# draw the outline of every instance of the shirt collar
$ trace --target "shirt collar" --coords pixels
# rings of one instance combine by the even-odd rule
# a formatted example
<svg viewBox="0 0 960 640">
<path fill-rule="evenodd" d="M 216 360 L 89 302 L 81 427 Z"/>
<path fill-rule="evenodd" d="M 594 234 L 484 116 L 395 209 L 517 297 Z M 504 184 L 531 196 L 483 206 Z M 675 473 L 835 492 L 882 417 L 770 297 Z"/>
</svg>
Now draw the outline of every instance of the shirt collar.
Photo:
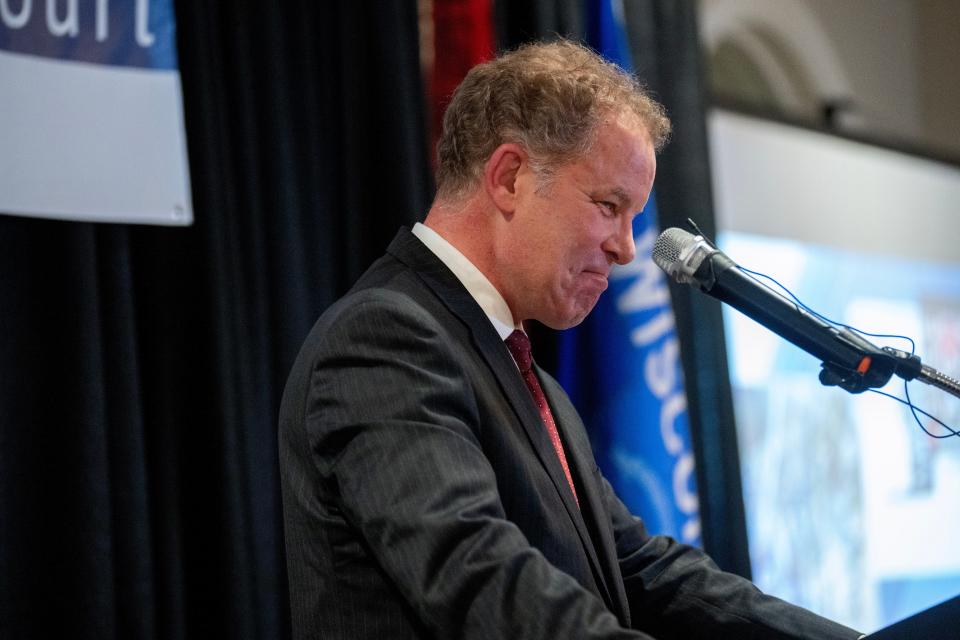
<svg viewBox="0 0 960 640">
<path fill-rule="evenodd" d="M 515 323 L 509 307 L 501 294 L 478 268 L 457 249 L 434 230 L 419 222 L 414 225 L 412 232 L 422 243 L 446 265 L 467 290 L 484 312 L 503 341 L 517 328 L 522 328 Z"/>
</svg>

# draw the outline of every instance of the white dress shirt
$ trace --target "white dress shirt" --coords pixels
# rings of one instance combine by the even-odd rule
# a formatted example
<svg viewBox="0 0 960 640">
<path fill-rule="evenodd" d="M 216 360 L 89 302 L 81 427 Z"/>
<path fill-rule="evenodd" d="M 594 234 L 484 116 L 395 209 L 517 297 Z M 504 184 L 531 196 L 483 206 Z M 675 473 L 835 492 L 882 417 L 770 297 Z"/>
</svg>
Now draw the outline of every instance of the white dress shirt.
<svg viewBox="0 0 960 640">
<path fill-rule="evenodd" d="M 421 223 L 416 223 L 411 232 L 453 272 L 484 312 L 500 336 L 503 341 L 516 329 L 522 329 L 519 323 L 515 322 L 509 307 L 501 294 L 478 268 L 457 249 L 435 231 Z"/>
</svg>

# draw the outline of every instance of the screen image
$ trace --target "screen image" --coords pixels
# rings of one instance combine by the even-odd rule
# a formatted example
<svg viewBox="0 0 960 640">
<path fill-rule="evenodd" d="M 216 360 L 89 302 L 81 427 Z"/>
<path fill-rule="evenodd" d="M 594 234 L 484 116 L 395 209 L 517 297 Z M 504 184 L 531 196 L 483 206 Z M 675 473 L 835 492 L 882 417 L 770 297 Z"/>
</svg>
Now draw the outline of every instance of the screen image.
<svg viewBox="0 0 960 640">
<path fill-rule="evenodd" d="M 856 395 L 820 384 L 818 360 L 726 305 L 724 312 L 753 578 L 761 589 L 868 633 L 960 593 L 960 438 L 936 439 L 924 433 L 906 406 L 871 392 Z M 952 377 L 960 376 L 960 267 L 740 232 L 725 232 L 718 238 L 719 247 L 739 265 L 774 277 L 814 311 L 867 332 L 910 336 L 923 362 Z M 913 403 L 949 425 L 960 429 L 960 399 L 917 381 L 908 386 Z M 902 339 L 870 337 L 871 342 L 910 351 L 910 344 Z M 882 390 L 904 398 L 904 381 L 894 377 Z M 921 416 L 924 425 L 936 436 L 947 431 Z"/>
</svg>

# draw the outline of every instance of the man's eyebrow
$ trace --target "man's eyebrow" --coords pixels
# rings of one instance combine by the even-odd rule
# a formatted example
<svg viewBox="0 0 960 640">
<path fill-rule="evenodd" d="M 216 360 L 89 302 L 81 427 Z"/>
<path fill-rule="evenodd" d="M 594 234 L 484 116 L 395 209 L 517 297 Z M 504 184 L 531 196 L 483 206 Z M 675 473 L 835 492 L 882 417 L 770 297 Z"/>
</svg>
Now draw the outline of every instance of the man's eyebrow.
<svg viewBox="0 0 960 640">
<path fill-rule="evenodd" d="M 624 204 L 630 200 L 629 195 L 620 187 L 615 187 L 609 191 L 611 195 L 619 200 L 619 204 Z"/>
</svg>

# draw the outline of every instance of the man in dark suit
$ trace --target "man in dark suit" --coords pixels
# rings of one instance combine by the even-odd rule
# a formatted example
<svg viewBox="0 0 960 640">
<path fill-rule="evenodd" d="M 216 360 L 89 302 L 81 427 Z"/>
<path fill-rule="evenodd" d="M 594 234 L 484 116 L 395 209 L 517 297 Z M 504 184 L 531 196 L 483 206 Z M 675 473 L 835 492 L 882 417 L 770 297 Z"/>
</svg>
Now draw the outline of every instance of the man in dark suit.
<svg viewBox="0 0 960 640">
<path fill-rule="evenodd" d="M 446 114 L 439 148 L 438 195 L 424 223 L 403 231 L 348 294 L 324 313 L 307 339 L 289 378 L 281 408 L 280 455 L 293 629 L 295 638 L 375 639 L 420 638 L 856 638 L 859 634 L 759 592 L 747 581 L 721 571 L 700 551 L 648 533 L 615 495 L 595 464 L 583 424 L 558 383 L 532 363 L 522 321 L 533 318 L 555 328 L 573 327 L 587 315 L 606 286 L 609 268 L 633 260 L 632 219 L 649 197 L 655 173 L 655 152 L 670 132 L 662 111 L 630 77 L 575 44 L 531 45 L 473 69 L 457 91 Z"/>
</svg>

